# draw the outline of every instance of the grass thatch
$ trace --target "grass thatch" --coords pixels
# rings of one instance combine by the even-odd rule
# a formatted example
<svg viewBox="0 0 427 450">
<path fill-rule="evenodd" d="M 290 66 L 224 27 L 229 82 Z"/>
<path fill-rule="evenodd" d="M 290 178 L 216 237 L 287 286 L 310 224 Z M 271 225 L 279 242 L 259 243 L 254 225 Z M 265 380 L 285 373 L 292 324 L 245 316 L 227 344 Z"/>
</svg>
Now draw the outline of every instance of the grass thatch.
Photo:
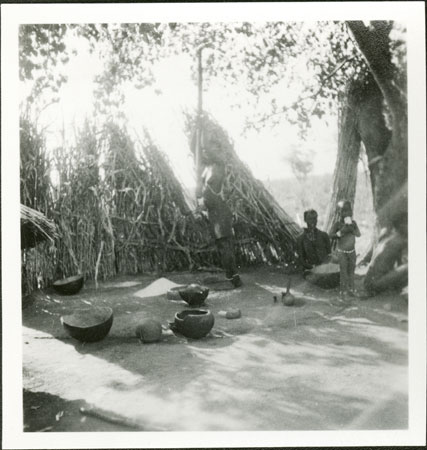
<svg viewBox="0 0 427 450">
<path fill-rule="evenodd" d="M 58 237 L 55 224 L 47 219 L 43 214 L 27 206 L 21 204 L 20 212 L 21 218 L 21 248 L 24 249 L 34 247 L 39 243 L 48 240 L 52 242 Z"/>
</svg>

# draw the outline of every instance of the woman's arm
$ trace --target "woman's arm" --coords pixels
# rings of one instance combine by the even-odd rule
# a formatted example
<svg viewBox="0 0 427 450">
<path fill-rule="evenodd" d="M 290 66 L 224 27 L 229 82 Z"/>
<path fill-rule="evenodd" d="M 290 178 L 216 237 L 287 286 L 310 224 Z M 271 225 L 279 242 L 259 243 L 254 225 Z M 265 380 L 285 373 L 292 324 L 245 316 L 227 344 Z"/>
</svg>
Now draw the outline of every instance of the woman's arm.
<svg viewBox="0 0 427 450">
<path fill-rule="evenodd" d="M 334 239 L 338 239 L 340 236 L 340 234 L 338 234 L 340 229 L 340 224 L 339 222 L 335 222 L 332 227 L 331 231 L 329 235 L 330 238 L 334 240 Z"/>
<path fill-rule="evenodd" d="M 353 220 L 352 223 L 353 230 L 353 234 L 357 237 L 360 237 L 361 235 L 360 231 L 356 222 L 356 221 Z"/>
<path fill-rule="evenodd" d="M 341 235 L 353 234 L 354 235 L 357 237 L 359 237 L 362 235 L 361 234 L 356 222 L 354 221 L 351 222 L 353 223 L 343 225 L 340 230 Z"/>
</svg>

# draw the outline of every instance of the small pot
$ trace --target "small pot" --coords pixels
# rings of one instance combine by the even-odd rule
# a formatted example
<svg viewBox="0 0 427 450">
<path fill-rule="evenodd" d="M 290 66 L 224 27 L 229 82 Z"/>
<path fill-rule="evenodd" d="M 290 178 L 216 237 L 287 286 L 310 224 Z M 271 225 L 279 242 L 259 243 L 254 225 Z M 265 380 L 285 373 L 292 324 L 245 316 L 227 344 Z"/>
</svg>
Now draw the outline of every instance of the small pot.
<svg viewBox="0 0 427 450">
<path fill-rule="evenodd" d="M 184 310 L 175 314 L 175 320 L 172 325 L 172 329 L 189 338 L 198 339 L 205 337 L 211 330 L 214 324 L 214 317 L 210 310 L 195 309 L 193 310 Z"/>
<path fill-rule="evenodd" d="M 84 281 L 83 275 L 78 275 L 70 277 L 60 280 L 58 280 L 53 283 L 53 287 L 58 294 L 65 295 L 73 295 L 78 293 L 81 289 L 83 287 Z"/>
<path fill-rule="evenodd" d="M 108 307 L 95 307 L 91 308 L 85 308 L 76 310 L 73 314 L 61 317 L 61 323 L 68 334 L 72 337 L 83 342 L 94 342 L 104 339 L 108 334 L 111 328 L 113 321 L 113 310 Z"/>
<path fill-rule="evenodd" d="M 191 307 L 198 307 L 203 305 L 209 293 L 209 288 L 195 284 L 189 284 L 191 285 L 179 286 L 175 287 L 169 290 L 167 294 L 167 298 L 171 300 L 183 300 Z"/>
</svg>

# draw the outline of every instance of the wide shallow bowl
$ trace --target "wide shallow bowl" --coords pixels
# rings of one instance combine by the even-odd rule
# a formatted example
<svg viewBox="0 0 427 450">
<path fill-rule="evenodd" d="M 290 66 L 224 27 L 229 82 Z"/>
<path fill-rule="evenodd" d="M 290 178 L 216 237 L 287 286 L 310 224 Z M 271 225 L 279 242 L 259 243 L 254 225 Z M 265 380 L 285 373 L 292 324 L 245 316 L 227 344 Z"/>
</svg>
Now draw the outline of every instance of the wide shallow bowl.
<svg viewBox="0 0 427 450">
<path fill-rule="evenodd" d="M 331 289 L 335 288 L 339 286 L 340 280 L 340 270 L 338 264 L 328 263 L 316 267 L 311 270 L 304 273 L 304 278 L 308 281 L 324 289 Z"/>
<path fill-rule="evenodd" d="M 203 305 L 209 293 L 209 288 L 196 284 L 191 284 L 184 286 L 178 286 L 173 288 L 169 290 L 167 294 L 167 298 L 174 300 L 184 300 L 189 306 L 194 307 L 198 307 Z"/>
<path fill-rule="evenodd" d="M 214 324 L 214 317 L 210 310 L 193 309 L 195 310 L 184 310 L 175 314 L 175 320 L 172 328 L 183 335 L 193 339 L 199 339 L 205 337 L 211 330 Z"/>
<path fill-rule="evenodd" d="M 93 342 L 101 340 L 107 336 L 111 328 L 113 321 L 113 310 L 108 307 L 93 307 L 75 310 L 73 314 L 61 317 L 61 323 L 68 334 L 72 337 L 83 342 Z"/>
<path fill-rule="evenodd" d="M 70 277 L 60 280 L 58 280 L 53 283 L 53 287 L 58 294 L 65 295 L 71 295 L 75 294 L 79 292 L 83 286 L 84 282 L 83 275 L 78 275 Z"/>
</svg>

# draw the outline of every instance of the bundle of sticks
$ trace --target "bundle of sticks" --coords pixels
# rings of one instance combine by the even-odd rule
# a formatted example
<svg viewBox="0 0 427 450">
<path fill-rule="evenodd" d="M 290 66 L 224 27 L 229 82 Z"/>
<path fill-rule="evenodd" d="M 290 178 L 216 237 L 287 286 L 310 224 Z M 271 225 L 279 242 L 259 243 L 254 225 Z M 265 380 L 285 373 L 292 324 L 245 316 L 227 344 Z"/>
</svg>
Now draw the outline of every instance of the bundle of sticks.
<svg viewBox="0 0 427 450">
<path fill-rule="evenodd" d="M 52 221 L 48 220 L 44 214 L 29 207 L 21 204 L 20 208 L 21 224 L 21 248 L 23 249 L 35 247 L 39 243 L 48 240 L 53 242 L 56 237 L 57 239 L 57 230 L 55 225 Z"/>
</svg>

